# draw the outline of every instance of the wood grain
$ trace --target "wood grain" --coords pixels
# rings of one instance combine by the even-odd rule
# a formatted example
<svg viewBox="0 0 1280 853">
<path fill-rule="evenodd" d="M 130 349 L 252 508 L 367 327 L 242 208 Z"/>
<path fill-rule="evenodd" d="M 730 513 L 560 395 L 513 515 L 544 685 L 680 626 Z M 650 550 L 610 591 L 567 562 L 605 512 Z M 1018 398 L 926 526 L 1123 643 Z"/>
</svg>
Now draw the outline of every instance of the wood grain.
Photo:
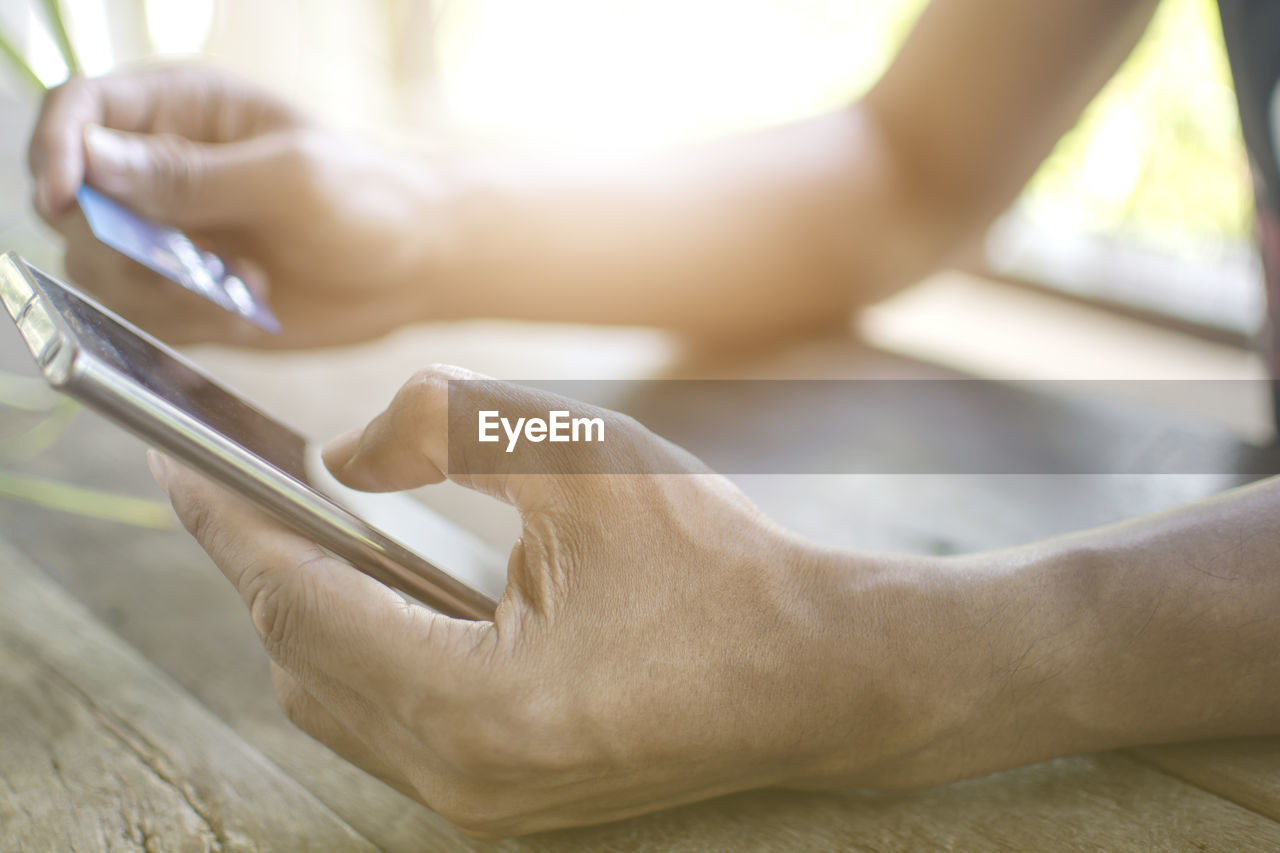
<svg viewBox="0 0 1280 853">
<path fill-rule="evenodd" d="M 1119 754 L 1059 760 L 916 793 L 890 796 L 856 792 L 805 793 L 764 791 L 722 799 L 605 828 L 559 833 L 532 840 L 523 849 L 552 851 L 576 849 L 622 853 L 627 850 L 858 851 L 935 850 L 1077 851 L 1081 850 L 1258 851 L 1273 849 L 1280 825 L 1164 775 Z"/>
<path fill-rule="evenodd" d="M 1267 849 L 1278 844 L 1275 823 L 1122 754 L 1066 759 L 907 796 L 883 797 L 853 792 L 817 793 L 760 792 L 735 796 L 626 822 L 491 845 L 475 845 L 454 832 L 440 818 L 342 761 L 289 725 L 275 705 L 263 656 L 238 598 L 185 534 L 134 530 L 102 522 L 66 519 L 32 507 L 6 506 L 3 525 L 12 539 L 86 603 L 90 609 L 358 832 L 385 850 L 614 850 L 1035 849 Z M 922 551 L 969 550 L 1003 544 L 1169 506 L 1220 489 L 1229 482 L 1221 477 L 792 477 L 739 477 L 740 483 L 778 519 L 823 542 Z M 137 442 L 86 412 L 51 453 L 30 464 L 36 472 L 154 496 Z M 233 377 L 314 432 L 351 417 L 332 410 L 332 387 L 299 382 L 298 375 L 320 376 L 332 357 L 292 355 Z M 499 505 L 483 501 L 466 506 L 497 544 L 504 544 Z M 407 368 L 403 351 L 394 359 L 355 360 L 361 369 L 387 375 Z M 808 348 L 819 361 L 855 363 L 857 355 Z M 431 501 L 446 512 L 459 510 L 440 492 Z"/>
<path fill-rule="evenodd" d="M 1280 822 L 1280 738 L 1242 738 L 1242 739 L 1149 747 L 1131 751 L 1138 758 L 1175 776 Z"/>
<path fill-rule="evenodd" d="M 5 543 L 0 543 L 0 813 L 5 850 L 177 850 L 226 851 L 271 849 L 353 850 L 372 849 L 358 834 L 112 633 Z"/>
<path fill-rule="evenodd" d="M 100 619 L 267 758 L 326 803 L 345 821 L 386 850 L 446 849 L 459 836 L 444 820 L 348 763 L 291 725 L 277 707 L 265 656 L 238 596 L 191 538 L 181 531 L 142 530 L 90 519 L 71 518 L 21 504 L 0 503 L 0 529 L 21 550 L 79 598 Z M 126 490 L 134 494 L 159 496 L 146 471 L 140 444 L 114 427 L 85 412 L 51 455 L 31 466 L 47 476 L 75 476 L 80 482 Z"/>
</svg>

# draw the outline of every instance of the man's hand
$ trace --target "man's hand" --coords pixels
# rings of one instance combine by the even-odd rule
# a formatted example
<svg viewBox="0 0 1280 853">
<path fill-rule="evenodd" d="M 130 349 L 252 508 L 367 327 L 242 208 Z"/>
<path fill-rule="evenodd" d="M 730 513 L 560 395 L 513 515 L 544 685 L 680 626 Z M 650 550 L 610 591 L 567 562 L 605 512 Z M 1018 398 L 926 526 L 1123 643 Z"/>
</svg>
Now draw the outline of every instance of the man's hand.
<svg viewBox="0 0 1280 853">
<path fill-rule="evenodd" d="M 1276 571 L 1280 480 L 1263 482 L 1178 511 L 998 552 L 947 558 L 861 554 L 815 548 L 773 525 L 729 482 L 627 418 L 447 367 L 416 376 L 369 426 L 330 445 L 326 463 L 344 483 L 367 490 L 403 489 L 448 479 L 511 503 L 520 511 L 524 528 L 511 553 L 507 588 L 491 624 L 453 620 L 412 604 L 191 472 L 155 457 L 179 516 L 240 591 L 274 665 L 279 699 L 297 724 L 354 762 L 436 809 L 474 835 L 495 836 L 607 821 L 734 791 L 761 786 L 915 788 L 1062 755 L 1140 744 L 1278 732 L 1280 575 Z M 481 408 L 515 419 L 562 409 L 605 419 L 604 445 L 526 443 L 509 455 L 502 444 L 447 440 L 450 428 L 473 430 Z"/>
<path fill-rule="evenodd" d="M 240 592 L 274 665 L 279 700 L 295 723 L 357 764 L 431 806 L 473 835 L 504 835 L 611 820 L 737 790 L 794 782 L 828 770 L 838 744 L 843 772 L 868 771 L 906 751 L 907 740 L 929 731 L 923 704 L 901 705 L 903 673 L 890 646 L 921 622 L 910 570 L 884 575 L 867 566 L 835 574 L 821 552 L 773 525 L 729 482 L 627 418 L 604 411 L 608 450 L 592 451 L 591 462 L 631 471 L 644 460 L 669 474 L 587 474 L 572 445 L 540 443 L 522 463 L 545 474 L 493 474 L 509 464 L 500 444 L 473 444 L 448 471 L 447 423 L 451 410 L 497 409 L 514 417 L 581 405 L 495 381 L 455 384 L 450 402 L 449 379 L 474 377 L 452 369 L 432 369 L 411 380 L 369 428 L 331 444 L 325 458 L 338 478 L 363 489 L 400 489 L 450 479 L 516 505 L 524 528 L 511 553 L 508 585 L 492 624 L 453 620 L 412 604 L 200 477 L 159 457 L 159 474 L 180 517 Z M 871 606 L 862 622 L 831 604 L 856 587 Z"/>
<path fill-rule="evenodd" d="M 181 66 L 122 72 L 95 79 L 75 78 L 48 93 L 31 141 L 29 160 L 36 187 L 35 205 L 43 218 L 66 238 L 66 268 L 69 276 L 127 317 L 171 342 L 217 341 L 259 346 L 307 346 L 364 340 L 445 309 L 430 287 L 431 259 L 440 252 L 443 194 L 427 164 L 375 150 L 321 127 L 284 102 L 236 78 L 208 68 Z M 175 286 L 95 240 L 74 200 L 74 192 L 84 181 L 151 219 L 181 228 L 208 247 L 239 264 L 251 286 L 265 292 L 285 331 L 278 337 L 265 334 Z"/>
</svg>

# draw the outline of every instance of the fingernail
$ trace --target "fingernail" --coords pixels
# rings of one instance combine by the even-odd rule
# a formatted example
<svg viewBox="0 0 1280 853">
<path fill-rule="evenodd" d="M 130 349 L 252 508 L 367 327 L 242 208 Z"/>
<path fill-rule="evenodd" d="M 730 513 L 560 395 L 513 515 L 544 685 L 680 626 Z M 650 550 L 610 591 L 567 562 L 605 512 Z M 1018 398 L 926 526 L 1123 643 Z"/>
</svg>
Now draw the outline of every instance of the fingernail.
<svg viewBox="0 0 1280 853">
<path fill-rule="evenodd" d="M 99 188 L 110 193 L 123 193 L 129 190 L 133 174 L 137 171 L 139 156 L 138 143 L 125 134 L 96 125 L 86 125 L 84 132 L 86 155 L 86 177 L 91 177 L 94 184 Z"/>
<path fill-rule="evenodd" d="M 163 455 L 152 449 L 148 449 L 146 456 L 148 467 L 157 485 L 168 495 L 168 470 L 166 461 Z"/>
</svg>

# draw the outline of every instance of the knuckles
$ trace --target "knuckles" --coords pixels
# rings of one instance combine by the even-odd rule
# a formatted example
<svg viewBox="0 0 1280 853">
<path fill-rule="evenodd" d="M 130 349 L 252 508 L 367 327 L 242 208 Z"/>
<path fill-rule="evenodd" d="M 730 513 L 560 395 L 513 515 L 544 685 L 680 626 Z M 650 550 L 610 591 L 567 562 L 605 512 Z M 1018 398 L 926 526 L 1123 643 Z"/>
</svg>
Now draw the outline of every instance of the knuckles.
<svg viewBox="0 0 1280 853">
<path fill-rule="evenodd" d="M 255 559 L 243 568 L 239 577 L 238 588 L 248 610 L 250 618 L 264 648 L 272 659 L 282 660 L 290 638 L 293 611 L 297 604 L 276 575 L 278 569 L 269 565 L 267 560 Z"/>
<path fill-rule="evenodd" d="M 153 204 L 161 211 L 172 211 L 177 210 L 199 198 L 207 176 L 207 169 L 195 143 L 184 137 L 174 134 L 159 134 L 149 140 L 146 148 L 148 163 L 152 173 L 151 191 Z"/>
<path fill-rule="evenodd" d="M 411 394 L 426 394 L 437 395 L 448 392 L 451 381 L 477 378 L 466 371 L 447 364 L 436 363 L 429 365 L 414 372 L 404 386 L 404 390 Z"/>
<path fill-rule="evenodd" d="M 282 662 L 294 646 L 294 616 L 298 609 L 315 606 L 307 572 L 290 570 L 301 566 L 296 555 L 262 540 L 255 541 L 252 547 L 246 547 L 239 532 L 222 523 L 212 505 L 201 496 L 193 496 L 183 488 L 173 488 L 171 483 L 171 499 L 182 524 L 235 585 L 248 610 L 252 622 L 268 655 Z"/>
<path fill-rule="evenodd" d="M 442 365 L 433 365 L 416 371 L 397 393 L 389 412 L 393 434 L 400 436 L 415 436 L 421 433 L 430 419 L 431 413 L 448 404 L 449 382 L 453 378 Z"/>
<path fill-rule="evenodd" d="M 297 553 L 259 542 L 256 550 L 244 557 L 246 561 L 236 577 L 236 585 L 249 612 L 252 623 L 268 656 L 282 664 L 298 664 L 306 638 L 298 636 L 306 618 L 327 618 L 320 588 L 308 570 L 309 563 L 331 559 L 317 548 L 311 556 L 300 559 Z"/>
<path fill-rule="evenodd" d="M 171 474 L 169 489 L 169 497 L 179 520 L 187 531 L 210 553 L 219 550 L 222 534 L 214 513 L 208 502 L 201 497 L 191 494 L 189 489 L 178 487 L 177 478 Z"/>
</svg>

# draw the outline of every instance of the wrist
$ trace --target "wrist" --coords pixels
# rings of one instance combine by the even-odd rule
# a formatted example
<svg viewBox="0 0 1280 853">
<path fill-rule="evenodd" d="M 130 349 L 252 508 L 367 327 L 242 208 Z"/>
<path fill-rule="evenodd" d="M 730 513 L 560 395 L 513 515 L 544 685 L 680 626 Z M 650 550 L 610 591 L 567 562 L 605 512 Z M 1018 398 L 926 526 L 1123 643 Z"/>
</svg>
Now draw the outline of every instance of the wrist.
<svg viewBox="0 0 1280 853">
<path fill-rule="evenodd" d="M 402 250 L 398 266 L 402 272 L 399 279 L 405 295 L 406 322 L 428 322 L 471 318 L 482 313 L 477 307 L 475 294 L 466 277 L 467 211 L 470 206 L 467 186 L 453 157 L 441 154 L 404 156 L 398 169 L 399 184 L 405 194 L 405 214 L 399 219 L 403 226 L 395 242 Z"/>
<path fill-rule="evenodd" d="M 905 777 L 911 787 L 949 782 L 1056 757 L 1104 748 L 1090 729 L 1099 721 L 1095 671 L 1097 648 L 1094 580 L 1098 564 L 1089 548 L 1076 548 L 1068 539 L 939 560 L 930 590 L 933 625 L 917 634 L 918 643 L 931 647 L 934 666 L 926 670 L 933 697 L 925 702 L 935 722 L 933 739 L 914 755 Z"/>
<path fill-rule="evenodd" d="M 948 660 L 955 644 L 945 638 L 957 588 L 941 559 L 907 555 L 868 555 L 813 547 L 805 553 L 796 572 L 790 619 L 798 656 L 792 667 L 806 674 L 806 682 L 797 686 L 788 712 L 796 726 L 813 735 L 790 754 L 781 784 L 799 788 L 856 787 L 887 789 L 919 787 L 939 781 L 935 745 L 957 736 L 982 702 L 972 683 Z"/>
<path fill-rule="evenodd" d="M 959 558 L 826 553 L 813 562 L 808 606 L 809 642 L 821 650 L 825 684 L 813 702 L 827 714 L 827 729 L 784 783 L 797 787 L 853 786 L 884 790 L 902 790 L 940 784 L 1088 748 L 1089 736 L 1082 723 L 1093 712 L 1084 691 L 1090 661 L 1088 620 L 1081 619 L 1079 564 L 1069 555 L 1017 550 Z"/>
<path fill-rule="evenodd" d="M 518 197 L 521 173 L 518 165 L 484 157 L 439 153 L 417 162 L 416 195 L 419 204 L 412 219 L 418 230 L 409 237 L 416 247 L 414 270 L 421 297 L 418 308 L 424 320 L 458 320 L 500 316 L 533 319 L 559 316 L 561 312 L 546 303 L 553 295 L 544 288 L 526 286 L 538 276 L 515 246 L 537 222 L 512 199 Z M 545 215 L 550 206 L 541 202 L 530 207 L 536 217 Z"/>
</svg>

